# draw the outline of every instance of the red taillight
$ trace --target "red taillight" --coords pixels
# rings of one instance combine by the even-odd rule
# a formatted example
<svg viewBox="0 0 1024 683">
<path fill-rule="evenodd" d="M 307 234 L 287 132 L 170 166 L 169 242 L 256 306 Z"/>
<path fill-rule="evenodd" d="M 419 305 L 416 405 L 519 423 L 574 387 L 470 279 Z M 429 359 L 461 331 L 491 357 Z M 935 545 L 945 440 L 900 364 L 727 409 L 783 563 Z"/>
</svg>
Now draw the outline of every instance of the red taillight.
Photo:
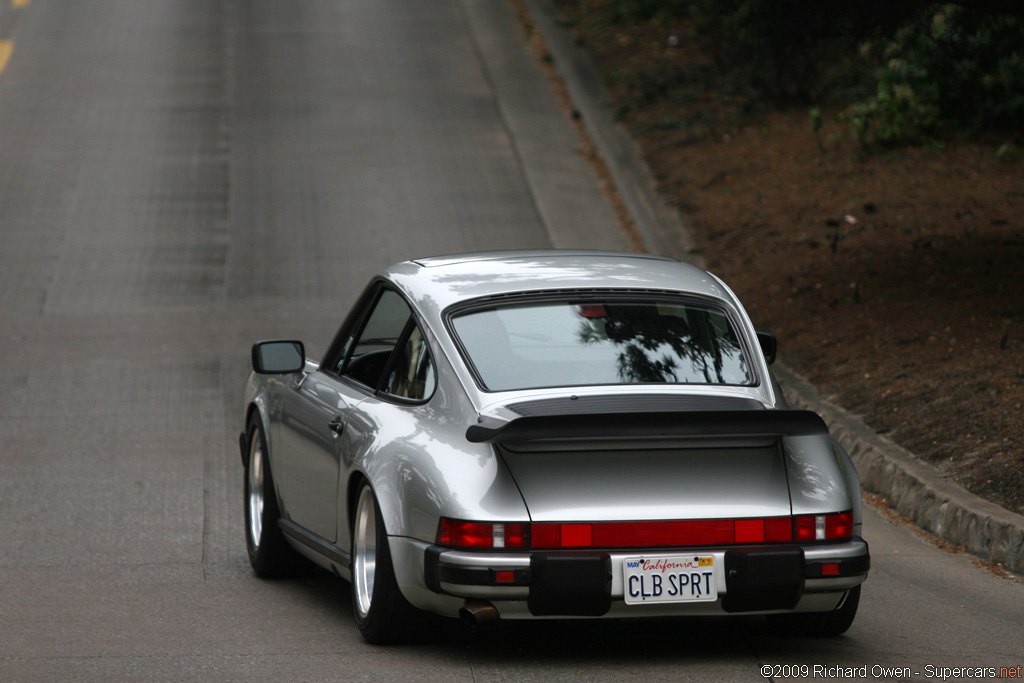
<svg viewBox="0 0 1024 683">
<path fill-rule="evenodd" d="M 826 516 L 826 539 L 831 540 L 847 538 L 853 536 L 853 518 L 851 512 L 845 512 Z"/>
<path fill-rule="evenodd" d="M 531 528 L 532 546 L 538 548 L 554 548 L 561 547 L 561 524 L 533 524 Z"/>
<path fill-rule="evenodd" d="M 442 519 L 438 534 L 438 544 L 453 547 L 478 548 L 493 548 L 493 529 L 491 524 Z"/>
<path fill-rule="evenodd" d="M 493 523 L 471 522 L 442 518 L 438 529 L 437 540 L 439 545 L 458 548 L 485 549 L 503 548 L 524 549 L 529 547 L 529 525 L 525 523 Z"/>
<path fill-rule="evenodd" d="M 764 520 L 752 519 L 754 520 L 735 520 L 735 542 L 740 543 L 763 543 L 765 539 Z"/>
<path fill-rule="evenodd" d="M 796 541 L 813 541 L 816 537 L 816 518 L 813 516 L 801 516 L 794 518 L 794 533 Z"/>
<path fill-rule="evenodd" d="M 505 540 L 504 547 L 522 549 L 529 547 L 529 525 L 526 523 L 504 523 L 504 528 Z"/>
<path fill-rule="evenodd" d="M 489 523 L 441 519 L 436 542 L 446 547 L 475 549 L 515 549 L 606 548 L 643 548 L 803 542 L 845 540 L 853 535 L 853 519 L 851 511 L 833 514 L 741 519 L 684 520 L 624 522 L 510 523 Z"/>
<path fill-rule="evenodd" d="M 801 541 L 841 540 L 851 537 L 853 533 L 853 520 L 852 511 L 825 515 L 814 515 L 798 516 L 794 518 L 794 526 L 795 540 Z"/>
<path fill-rule="evenodd" d="M 593 543 L 593 525 L 589 524 L 563 524 L 561 527 L 561 547 L 591 547 Z"/>
<path fill-rule="evenodd" d="M 793 526 L 790 518 L 785 517 L 783 518 L 767 518 L 765 521 L 765 540 L 768 542 L 791 542 L 793 539 Z"/>
<path fill-rule="evenodd" d="M 586 524 L 556 523 L 534 523 L 531 528 L 532 548 L 568 548 L 572 547 L 625 548 L 724 545 L 741 543 L 792 542 L 792 517 L 779 518 L 691 520 L 629 522 L 610 522 Z"/>
</svg>

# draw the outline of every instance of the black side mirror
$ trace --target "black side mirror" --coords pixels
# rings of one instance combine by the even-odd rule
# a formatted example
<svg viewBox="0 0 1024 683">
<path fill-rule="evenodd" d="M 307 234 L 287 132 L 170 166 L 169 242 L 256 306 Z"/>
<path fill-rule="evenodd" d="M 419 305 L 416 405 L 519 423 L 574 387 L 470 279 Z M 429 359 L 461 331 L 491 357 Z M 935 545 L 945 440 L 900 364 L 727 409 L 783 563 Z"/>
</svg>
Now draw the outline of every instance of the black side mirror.
<svg viewBox="0 0 1024 683">
<path fill-rule="evenodd" d="M 758 332 L 757 336 L 761 349 L 766 361 L 769 365 L 773 364 L 776 360 L 778 345 L 776 337 L 772 333 Z"/>
<path fill-rule="evenodd" d="M 294 340 L 275 340 L 258 342 L 252 346 L 252 367 L 255 372 L 261 374 L 289 374 L 302 371 L 305 367 L 305 354 L 303 342 Z"/>
</svg>

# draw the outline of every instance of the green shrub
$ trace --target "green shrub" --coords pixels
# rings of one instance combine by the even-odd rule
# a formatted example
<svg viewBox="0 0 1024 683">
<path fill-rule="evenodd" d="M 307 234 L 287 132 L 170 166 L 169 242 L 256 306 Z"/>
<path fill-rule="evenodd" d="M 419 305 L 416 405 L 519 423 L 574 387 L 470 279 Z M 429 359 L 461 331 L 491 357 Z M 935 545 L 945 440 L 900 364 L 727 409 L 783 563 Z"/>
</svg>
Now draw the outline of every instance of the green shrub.
<svg viewBox="0 0 1024 683">
<path fill-rule="evenodd" d="M 604 21 L 620 24 L 670 20 L 682 17 L 691 19 L 697 38 L 714 58 L 723 80 L 748 97 L 759 99 L 808 101 L 818 99 L 836 73 L 836 63 L 867 38 L 888 35 L 919 7 L 922 0 L 905 0 L 896 4 L 889 0 L 832 0 L 825 6 L 818 0 L 591 0 L 593 11 Z"/>
<path fill-rule="evenodd" d="M 1024 129 L 1024 4 L 985 2 L 981 6 L 1009 9 L 1008 13 L 920 0 L 831 0 L 826 5 L 817 0 L 591 0 L 599 16 L 619 23 L 659 21 L 688 16 L 698 39 L 715 59 L 717 84 L 735 92 L 741 100 L 803 101 L 810 104 L 856 101 L 844 114 L 864 144 L 879 143 L 889 145 L 924 142 L 951 132 L 973 136 L 993 130 L 1019 137 Z M 693 74 L 663 74 L 655 70 L 639 81 L 637 107 L 661 98 L 690 81 Z"/>
<path fill-rule="evenodd" d="M 876 46 L 874 51 L 883 64 L 877 72 L 877 91 L 873 96 L 851 106 L 845 113 L 863 143 L 901 144 L 919 142 L 935 136 L 945 127 L 947 131 L 976 135 L 993 129 L 1024 131 L 1024 18 L 1014 15 L 978 11 L 951 4 L 932 6 L 897 32 L 893 38 Z"/>
</svg>

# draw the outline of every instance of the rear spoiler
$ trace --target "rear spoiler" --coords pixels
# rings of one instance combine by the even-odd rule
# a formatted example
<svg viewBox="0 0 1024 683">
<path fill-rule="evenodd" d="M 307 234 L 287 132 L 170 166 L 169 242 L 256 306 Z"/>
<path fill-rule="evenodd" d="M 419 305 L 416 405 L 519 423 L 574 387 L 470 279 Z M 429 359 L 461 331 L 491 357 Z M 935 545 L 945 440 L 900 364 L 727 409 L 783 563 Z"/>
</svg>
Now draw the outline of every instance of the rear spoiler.
<svg viewBox="0 0 1024 683">
<path fill-rule="evenodd" d="M 685 438 L 720 436 L 732 437 L 775 436 L 809 436 L 828 435 L 828 429 L 819 414 L 806 410 L 772 410 L 757 410 L 640 412 L 526 416 L 507 421 L 486 417 L 466 430 L 466 439 L 473 443 L 513 443 L 540 440 L 564 439 Z"/>
</svg>

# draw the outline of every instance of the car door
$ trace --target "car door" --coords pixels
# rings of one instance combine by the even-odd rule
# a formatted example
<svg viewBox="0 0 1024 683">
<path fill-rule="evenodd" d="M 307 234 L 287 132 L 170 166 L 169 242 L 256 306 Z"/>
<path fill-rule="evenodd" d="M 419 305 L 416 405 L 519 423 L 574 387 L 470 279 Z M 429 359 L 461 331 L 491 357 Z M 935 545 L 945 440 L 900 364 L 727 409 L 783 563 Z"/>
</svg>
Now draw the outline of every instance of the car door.
<svg viewBox="0 0 1024 683">
<path fill-rule="evenodd" d="M 293 382 L 284 394 L 282 418 L 280 422 L 276 478 L 284 515 L 293 522 L 327 541 L 334 542 L 337 537 L 337 486 L 340 470 L 340 456 L 344 449 L 344 427 L 353 406 L 362 398 L 361 394 L 320 370 Z"/>
<path fill-rule="evenodd" d="M 285 394 L 280 430 L 277 481 L 285 514 L 291 521 L 331 543 L 338 542 L 338 495 L 340 477 L 348 468 L 344 455 L 357 449 L 366 436 L 361 429 L 350 427 L 351 412 L 358 403 L 374 393 L 381 381 L 393 350 L 405 331 L 412 313 L 404 300 L 393 290 L 381 287 L 337 350 L 333 350 L 316 372 L 296 380 Z"/>
<path fill-rule="evenodd" d="M 433 358 L 424 333 L 410 312 L 408 321 L 393 347 L 382 373 L 366 379 L 375 382 L 375 390 L 353 408 L 346 429 L 345 451 L 342 457 L 343 476 L 347 481 L 350 468 L 361 467 L 371 471 L 391 458 L 402 457 L 402 443 L 408 444 L 418 435 L 423 436 L 423 431 L 417 421 L 422 419 L 420 412 L 433 395 L 437 385 L 437 376 Z M 344 523 L 339 529 L 338 548 L 350 547 L 349 525 Z M 376 495 L 391 496 L 397 494 L 392 488 L 386 487 Z"/>
</svg>

